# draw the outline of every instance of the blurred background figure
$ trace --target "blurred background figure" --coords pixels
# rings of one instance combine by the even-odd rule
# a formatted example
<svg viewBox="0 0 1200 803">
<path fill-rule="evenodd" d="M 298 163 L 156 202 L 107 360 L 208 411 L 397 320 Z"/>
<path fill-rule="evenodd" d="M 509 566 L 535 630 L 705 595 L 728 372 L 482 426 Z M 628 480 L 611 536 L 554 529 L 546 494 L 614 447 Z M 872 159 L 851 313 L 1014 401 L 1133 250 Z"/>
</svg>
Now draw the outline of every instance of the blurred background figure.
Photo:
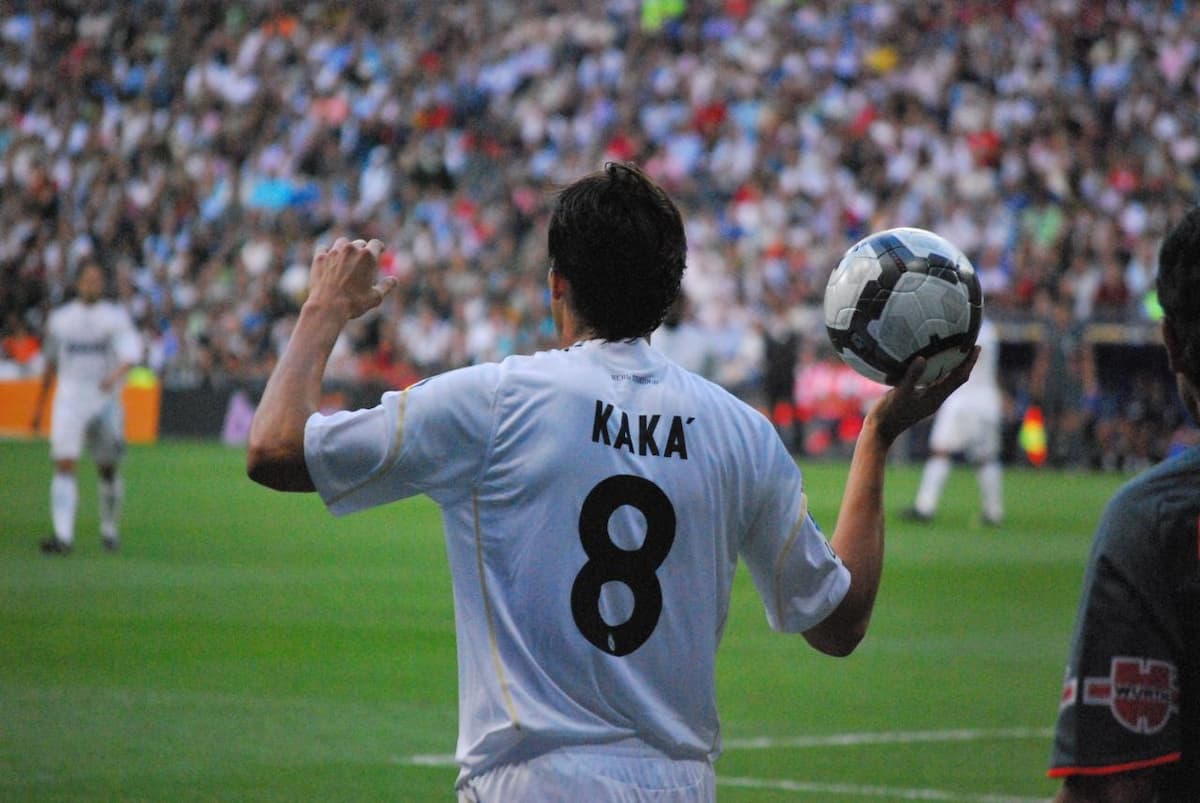
<svg viewBox="0 0 1200 803">
<path fill-rule="evenodd" d="M 1045 424 L 1049 465 L 1055 467 L 1082 466 L 1087 456 L 1086 434 L 1089 417 L 1088 400 L 1097 398 L 1097 387 L 1093 348 L 1086 338 L 1083 324 L 1074 318 L 1072 300 L 1064 295 L 1054 299 L 1043 293 L 1039 305 L 1044 311 L 1044 331 L 1033 362 L 1030 382 L 1032 399 L 1042 407 Z"/>
<path fill-rule="evenodd" d="M 910 520 L 925 522 L 932 520 L 937 510 L 943 489 L 951 471 L 953 458 L 959 454 L 976 469 L 983 523 L 992 526 L 1001 525 L 1004 516 L 1003 479 L 1000 458 L 1002 422 L 1002 397 L 998 379 L 999 342 L 996 327 L 988 318 L 983 320 L 977 342 L 982 352 L 968 381 L 951 395 L 935 415 L 930 435 L 930 455 L 925 464 L 914 505 L 903 514 Z"/>
<path fill-rule="evenodd" d="M 709 379 L 713 378 L 716 359 L 714 341 L 696 321 L 691 306 L 685 293 L 681 291 L 671 306 L 663 323 L 651 336 L 652 346 L 685 369 Z"/>
<path fill-rule="evenodd" d="M 33 430 L 39 431 L 46 401 L 54 387 L 54 403 L 51 422 L 51 456 L 55 468 L 50 491 L 53 534 L 41 542 L 42 552 L 65 555 L 72 550 L 78 494 L 76 467 L 85 445 L 95 462 L 99 473 L 100 525 L 104 547 L 113 552 L 119 545 L 118 523 L 124 497 L 123 481 L 117 469 L 124 454 L 124 424 L 121 396 L 127 374 L 142 358 L 142 343 L 125 309 L 103 298 L 105 283 L 103 269 L 92 261 L 82 267 L 77 281 L 77 298 L 54 310 L 47 325 L 47 365 L 34 415 Z"/>
</svg>

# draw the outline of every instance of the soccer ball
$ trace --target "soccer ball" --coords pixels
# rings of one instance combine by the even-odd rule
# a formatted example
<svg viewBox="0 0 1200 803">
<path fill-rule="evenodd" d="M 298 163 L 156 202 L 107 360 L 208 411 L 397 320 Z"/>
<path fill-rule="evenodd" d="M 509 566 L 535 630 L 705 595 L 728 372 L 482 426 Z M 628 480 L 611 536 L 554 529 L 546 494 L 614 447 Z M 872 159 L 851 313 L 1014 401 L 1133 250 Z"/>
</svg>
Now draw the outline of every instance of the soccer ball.
<svg viewBox="0 0 1200 803">
<path fill-rule="evenodd" d="M 983 306 L 981 286 L 972 264 L 961 251 L 939 235 L 918 228 L 896 228 L 871 234 L 848 249 L 829 279 L 824 298 L 825 327 L 835 350 L 847 364 L 869 379 L 890 385 L 900 382 L 912 360 L 921 355 L 928 360 L 919 384 L 933 382 L 961 363 L 971 351 L 980 330 Z"/>
</svg>

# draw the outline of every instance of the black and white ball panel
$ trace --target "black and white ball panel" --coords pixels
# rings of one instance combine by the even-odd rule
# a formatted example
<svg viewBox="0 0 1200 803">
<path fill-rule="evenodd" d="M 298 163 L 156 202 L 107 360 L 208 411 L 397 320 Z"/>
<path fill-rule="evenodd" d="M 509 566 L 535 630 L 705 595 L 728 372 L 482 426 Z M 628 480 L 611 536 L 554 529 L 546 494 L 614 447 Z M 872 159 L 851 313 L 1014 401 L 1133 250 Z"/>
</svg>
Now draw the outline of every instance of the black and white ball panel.
<svg viewBox="0 0 1200 803">
<path fill-rule="evenodd" d="M 928 362 L 922 382 L 934 381 L 962 361 L 977 338 L 982 314 L 982 292 L 972 264 L 959 250 L 938 235 L 921 229 L 901 228 L 872 234 L 848 250 L 828 282 L 824 306 L 827 330 L 834 347 L 847 363 L 869 378 L 892 385 L 902 377 L 910 360 L 923 355 Z"/>
</svg>

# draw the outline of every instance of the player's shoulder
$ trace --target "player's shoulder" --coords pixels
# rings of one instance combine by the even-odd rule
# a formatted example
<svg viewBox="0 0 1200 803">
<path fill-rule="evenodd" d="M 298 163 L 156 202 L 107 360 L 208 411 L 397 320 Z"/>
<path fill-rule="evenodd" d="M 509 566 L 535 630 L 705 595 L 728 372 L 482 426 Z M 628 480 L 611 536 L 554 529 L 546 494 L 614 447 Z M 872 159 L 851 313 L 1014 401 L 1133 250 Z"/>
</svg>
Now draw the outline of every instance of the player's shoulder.
<svg viewBox="0 0 1200 803">
<path fill-rule="evenodd" d="M 70 299 L 52 309 L 47 318 L 47 324 L 52 327 L 71 327 L 82 319 L 83 305 L 78 299 Z"/>
<path fill-rule="evenodd" d="M 1193 447 L 1167 458 L 1131 479 L 1122 486 L 1113 497 L 1113 503 L 1133 505 L 1165 499 L 1171 499 L 1181 496 L 1196 497 L 1196 481 L 1200 476 L 1200 447 Z"/>
<path fill-rule="evenodd" d="M 501 367 L 498 363 L 487 362 L 452 369 L 422 379 L 403 389 L 405 393 L 416 391 L 425 394 L 456 394 L 466 392 L 478 393 L 493 390 L 498 381 Z"/>
<path fill-rule="evenodd" d="M 560 390 L 565 386 L 583 387 L 590 383 L 589 377 L 593 377 L 597 367 L 579 348 L 555 348 L 541 350 L 526 354 L 509 355 L 497 363 L 481 363 L 474 367 L 484 372 L 488 381 L 494 384 L 498 391 L 523 397 L 549 391 L 551 389 Z"/>
<path fill-rule="evenodd" d="M 498 362 L 482 362 L 449 370 L 423 379 L 409 386 L 406 390 L 457 392 L 470 388 L 477 390 L 495 390 L 498 385 L 516 381 L 527 382 L 535 375 L 562 377 L 569 367 L 562 358 L 559 349 L 525 354 L 511 355 Z"/>
<path fill-rule="evenodd" d="M 494 364 L 496 372 L 507 377 L 542 375 L 561 378 L 570 374 L 595 370 L 599 364 L 593 359 L 592 349 L 586 347 L 591 344 L 585 341 L 568 347 L 543 349 L 527 354 L 517 354 L 511 355 Z"/>
<path fill-rule="evenodd" d="M 82 308 L 81 302 L 75 298 L 71 298 L 52 308 L 50 313 L 50 317 L 55 318 L 61 318 L 75 314 Z"/>
<path fill-rule="evenodd" d="M 723 441 L 737 450 L 749 449 L 749 454 L 757 454 L 764 444 L 778 440 L 778 434 L 773 424 L 764 412 L 721 385 L 701 375 L 688 370 L 668 359 L 667 380 L 678 395 L 688 398 L 699 414 L 704 415 Z"/>
<path fill-rule="evenodd" d="M 122 321 L 132 319 L 128 310 L 122 303 L 106 298 L 97 302 L 98 308 L 104 315 L 112 319 Z"/>
<path fill-rule="evenodd" d="M 1107 505 L 1098 537 L 1109 551 L 1123 551 L 1144 548 L 1155 540 L 1147 537 L 1149 532 L 1161 532 L 1164 537 L 1172 537 L 1178 529 L 1181 537 L 1195 539 L 1196 519 L 1200 512 L 1200 462 L 1200 447 L 1195 447 L 1170 457 L 1126 482 L 1113 496 Z"/>
</svg>

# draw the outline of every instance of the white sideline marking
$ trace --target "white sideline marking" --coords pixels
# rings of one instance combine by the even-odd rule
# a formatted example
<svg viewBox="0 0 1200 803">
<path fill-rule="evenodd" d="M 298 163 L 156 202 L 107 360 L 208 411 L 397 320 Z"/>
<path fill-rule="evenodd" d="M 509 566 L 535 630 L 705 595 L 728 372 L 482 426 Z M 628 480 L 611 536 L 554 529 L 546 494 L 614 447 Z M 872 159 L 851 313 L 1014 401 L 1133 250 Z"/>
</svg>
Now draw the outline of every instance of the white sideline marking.
<svg viewBox="0 0 1200 803">
<path fill-rule="evenodd" d="M 727 750 L 799 749 L 829 747 L 844 747 L 868 745 L 961 742 L 1005 740 L 1047 739 L 1053 736 L 1053 728 L 1012 727 L 999 729 L 958 729 L 934 731 L 865 732 L 791 737 L 787 738 L 757 737 L 725 740 L 723 746 Z M 398 763 L 428 766 L 455 766 L 454 756 L 450 754 L 419 754 L 399 759 Z"/>
<path fill-rule="evenodd" d="M 913 789 L 845 784 L 793 781 L 784 779 L 776 780 L 717 776 L 717 782 L 719 786 L 821 794 L 887 798 L 893 800 L 940 801 L 954 801 L 958 803 L 1045 803 L 1045 798 L 1020 797 L 992 794 L 963 793 L 932 789 Z"/>
<path fill-rule="evenodd" d="M 416 754 L 405 757 L 398 757 L 394 759 L 394 763 L 410 765 L 433 767 L 451 767 L 458 766 L 452 754 Z"/>
<path fill-rule="evenodd" d="M 1050 738 L 1053 734 L 1053 728 L 1036 728 L 1014 727 L 999 729 L 959 729 L 935 731 L 865 732 L 783 738 L 761 737 L 724 740 L 724 747 L 729 750 L 756 750 L 786 748 L 796 749 L 805 748 L 891 744 L 907 744 L 941 742 L 964 742 L 994 740 L 1017 740 Z"/>
<path fill-rule="evenodd" d="M 725 740 L 724 747 L 729 750 L 796 749 L 891 744 L 933 743 L 1038 739 L 1050 738 L 1053 734 L 1053 728 L 1014 727 L 998 729 L 959 729 L 935 731 L 866 732 L 780 738 L 762 737 Z M 933 789 L 914 789 L 860 785 L 742 777 L 717 776 L 718 786 L 818 794 L 889 798 L 895 800 L 938 801 L 955 801 L 959 803 L 1043 803 L 1045 799 L 984 793 L 964 793 Z M 397 759 L 397 763 L 431 767 L 453 767 L 457 765 L 451 754 L 418 754 Z"/>
</svg>

